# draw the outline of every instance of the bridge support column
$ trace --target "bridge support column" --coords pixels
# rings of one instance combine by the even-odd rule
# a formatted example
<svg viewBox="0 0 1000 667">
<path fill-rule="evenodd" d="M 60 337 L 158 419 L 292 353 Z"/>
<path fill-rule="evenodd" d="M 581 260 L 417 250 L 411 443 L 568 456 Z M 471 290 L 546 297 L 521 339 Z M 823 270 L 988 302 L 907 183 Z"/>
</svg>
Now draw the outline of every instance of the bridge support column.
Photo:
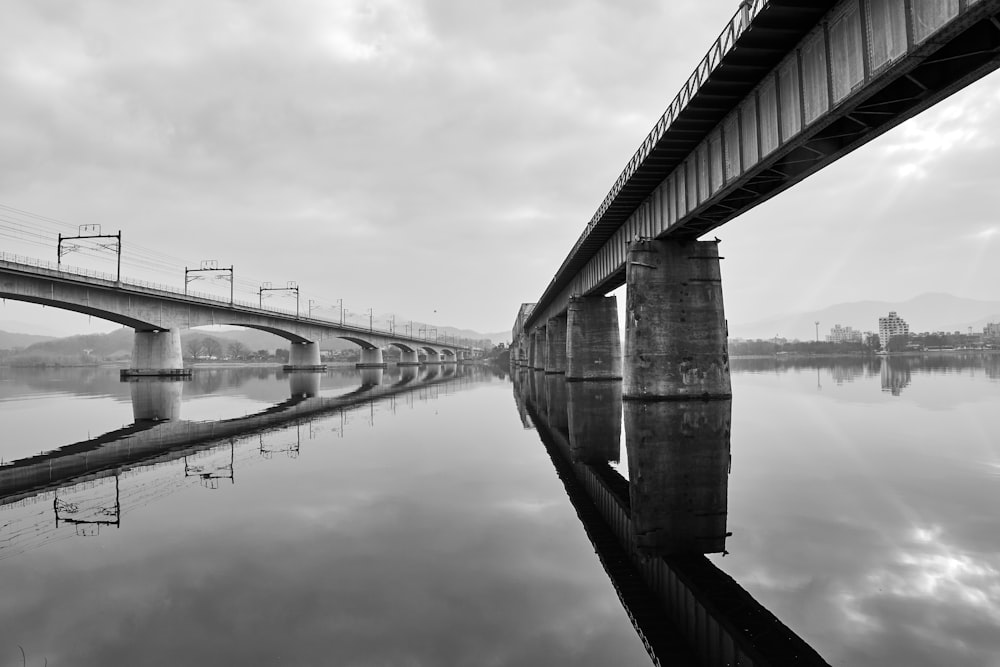
<svg viewBox="0 0 1000 667">
<path fill-rule="evenodd" d="M 310 371 L 325 370 L 326 366 L 321 363 L 319 346 L 317 343 L 308 341 L 302 342 L 291 341 L 289 349 L 289 357 L 288 364 L 283 366 L 283 370 L 288 371 L 293 371 L 306 370 Z"/>
<path fill-rule="evenodd" d="M 360 362 L 356 364 L 356 368 L 385 368 L 387 364 L 384 361 L 382 348 L 361 348 Z"/>
<path fill-rule="evenodd" d="M 130 368 L 121 370 L 121 377 L 150 376 L 191 376 L 191 370 L 183 367 L 180 331 L 177 327 L 169 330 L 149 331 L 136 331 L 135 335 Z"/>
<path fill-rule="evenodd" d="M 566 374 L 567 380 L 609 380 L 622 378 L 622 358 L 616 297 L 591 297 L 578 296 L 570 298 L 567 310 L 567 367 Z"/>
<path fill-rule="evenodd" d="M 421 364 L 426 364 L 428 361 L 428 355 L 424 352 L 418 352 L 418 362 Z"/>
<path fill-rule="evenodd" d="M 628 399 L 648 399 L 731 398 L 730 371 L 717 242 L 711 241 L 667 241 L 645 240 L 633 243 L 629 250 L 626 265 L 627 305 L 623 398 Z"/>
<path fill-rule="evenodd" d="M 539 329 L 534 333 L 533 338 L 534 343 L 533 348 L 534 353 L 533 358 L 532 369 L 545 371 L 546 360 L 547 344 L 546 331 L 544 327 Z"/>
<path fill-rule="evenodd" d="M 455 360 L 459 363 L 465 360 L 465 351 L 461 350 L 456 350 L 455 353 Z"/>
<path fill-rule="evenodd" d="M 418 366 L 420 362 L 417 351 L 415 350 L 401 350 L 400 361 L 396 364 L 399 366 Z"/>
<path fill-rule="evenodd" d="M 546 328 L 546 344 L 545 367 L 546 373 L 566 373 L 567 316 L 564 315 L 549 319 Z"/>
</svg>

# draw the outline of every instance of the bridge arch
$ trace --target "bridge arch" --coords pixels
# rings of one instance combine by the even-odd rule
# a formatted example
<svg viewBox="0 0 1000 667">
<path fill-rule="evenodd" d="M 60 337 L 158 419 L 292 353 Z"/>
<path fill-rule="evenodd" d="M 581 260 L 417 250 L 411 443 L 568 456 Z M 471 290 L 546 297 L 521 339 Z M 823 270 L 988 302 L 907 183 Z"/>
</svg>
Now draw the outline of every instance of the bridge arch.
<svg viewBox="0 0 1000 667">
<path fill-rule="evenodd" d="M 162 326 L 117 312 L 100 308 L 83 303 L 77 303 L 31 295 L 22 294 L 4 291 L 0 291 L 0 298 L 30 303 L 83 314 L 119 324 L 132 328 L 138 331 L 155 331 L 164 330 Z"/>
</svg>

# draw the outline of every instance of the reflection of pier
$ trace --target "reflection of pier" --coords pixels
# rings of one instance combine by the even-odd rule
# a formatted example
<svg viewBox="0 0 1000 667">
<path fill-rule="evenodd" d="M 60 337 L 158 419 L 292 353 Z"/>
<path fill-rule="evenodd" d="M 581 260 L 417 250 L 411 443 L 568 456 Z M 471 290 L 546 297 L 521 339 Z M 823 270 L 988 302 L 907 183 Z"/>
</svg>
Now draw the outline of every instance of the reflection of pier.
<svg viewBox="0 0 1000 667">
<path fill-rule="evenodd" d="M 624 418 L 631 483 L 607 464 L 618 457 L 621 421 L 620 382 L 570 383 L 564 391 L 548 386 L 550 381 L 522 371 L 514 379 L 528 418 L 534 423 L 585 529 L 626 610 L 655 663 L 677 665 L 828 665 L 814 650 L 703 555 L 725 550 L 731 402 L 727 400 L 700 402 L 625 403 Z M 544 402 L 539 394 L 539 381 L 546 382 Z"/>
<path fill-rule="evenodd" d="M 477 370 L 476 366 L 461 366 L 455 371 L 443 376 L 439 370 L 392 384 L 374 384 L 375 378 L 366 376 L 367 383 L 348 393 L 337 397 L 318 397 L 318 376 L 290 375 L 291 398 L 258 413 L 239 418 L 214 422 L 195 422 L 164 420 L 158 415 L 178 414 L 181 382 L 132 383 L 137 423 L 88 440 L 68 445 L 52 451 L 12 462 L 0 467 L 0 505 L 8 504 L 85 478 L 91 480 L 118 474 L 137 466 L 152 465 L 193 457 L 199 453 L 246 436 L 265 434 L 293 424 L 352 410 L 372 410 L 374 404 L 398 395 L 417 393 L 426 399 L 435 396 L 425 390 L 457 382 L 468 382 Z M 208 473 L 210 481 L 226 474 L 219 469 Z M 192 469 L 189 474 L 197 476 L 206 473 Z"/>
</svg>

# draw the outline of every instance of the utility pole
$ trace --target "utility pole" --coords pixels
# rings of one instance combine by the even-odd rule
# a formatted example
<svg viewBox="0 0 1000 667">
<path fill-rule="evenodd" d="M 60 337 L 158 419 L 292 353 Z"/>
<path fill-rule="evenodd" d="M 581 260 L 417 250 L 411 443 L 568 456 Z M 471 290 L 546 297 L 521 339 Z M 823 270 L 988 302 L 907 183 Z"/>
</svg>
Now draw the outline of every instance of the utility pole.
<svg viewBox="0 0 1000 667">
<path fill-rule="evenodd" d="M 228 275 L 215 275 L 214 277 L 230 281 L 230 305 L 234 305 L 234 266 L 219 268 L 217 260 L 202 260 L 199 269 L 189 269 L 185 266 L 185 281 L 184 294 L 188 295 L 188 284 L 193 281 L 201 279 L 203 276 L 189 276 L 193 273 L 208 273 L 223 274 L 228 273 Z"/>
<path fill-rule="evenodd" d="M 101 233 L 101 225 L 97 224 L 78 225 L 78 236 L 64 236 L 58 233 L 57 248 L 57 268 L 61 269 L 61 259 L 63 255 L 75 251 L 81 250 L 81 246 L 74 244 L 67 244 L 66 250 L 63 250 L 63 241 L 87 239 L 115 239 L 115 243 L 98 243 L 98 248 L 115 251 L 117 256 L 116 282 L 120 282 L 121 253 L 121 230 L 117 234 L 107 235 Z"/>
<path fill-rule="evenodd" d="M 272 287 L 270 282 L 265 282 L 259 289 L 259 307 L 262 308 L 262 300 L 264 292 L 294 292 L 296 299 L 296 310 L 295 317 L 299 318 L 299 288 L 296 281 L 287 281 L 286 287 L 280 288 Z"/>
<path fill-rule="evenodd" d="M 819 335 L 818 328 L 820 323 L 819 321 L 815 321 L 816 333 L 816 341 L 818 344 L 819 340 Z"/>
</svg>

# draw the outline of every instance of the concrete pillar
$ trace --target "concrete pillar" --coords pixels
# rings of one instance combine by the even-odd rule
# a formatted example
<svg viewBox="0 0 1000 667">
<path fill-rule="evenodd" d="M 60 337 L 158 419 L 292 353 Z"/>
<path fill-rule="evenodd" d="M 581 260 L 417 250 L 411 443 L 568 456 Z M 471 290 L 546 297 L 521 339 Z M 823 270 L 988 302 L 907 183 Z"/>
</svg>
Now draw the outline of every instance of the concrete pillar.
<svg viewBox="0 0 1000 667">
<path fill-rule="evenodd" d="M 535 333 L 533 332 L 527 334 L 526 338 L 527 346 L 527 368 L 533 368 L 535 363 L 536 348 Z"/>
<path fill-rule="evenodd" d="M 620 461 L 620 451 L 622 416 L 622 384 L 620 380 L 606 380 L 585 382 L 567 382 L 568 392 L 568 425 L 571 456 L 574 462 L 594 464 Z"/>
<path fill-rule="evenodd" d="M 419 356 L 416 350 L 401 350 L 400 360 L 397 365 L 400 366 L 416 366 L 420 364 Z"/>
<path fill-rule="evenodd" d="M 730 371 L 717 242 L 646 240 L 634 242 L 630 247 L 626 264 L 627 303 L 623 395 L 624 399 L 731 398 Z"/>
<path fill-rule="evenodd" d="M 356 365 L 357 368 L 385 368 L 386 364 L 384 361 L 382 348 L 361 348 L 360 361 Z"/>
<path fill-rule="evenodd" d="M 536 370 L 545 370 L 546 361 L 547 345 L 546 330 L 544 326 L 534 333 L 534 361 L 531 367 Z"/>
<path fill-rule="evenodd" d="M 548 320 L 546 327 L 546 341 L 545 372 L 550 373 L 566 373 L 567 315 L 562 315 Z"/>
<path fill-rule="evenodd" d="M 130 368 L 121 370 L 121 377 L 142 376 L 189 376 L 192 370 L 183 368 L 181 341 L 179 328 L 169 330 L 149 331 L 135 331 L 132 356 Z"/>
<path fill-rule="evenodd" d="M 308 341 L 302 342 L 291 341 L 289 348 L 289 357 L 288 364 L 284 365 L 283 369 L 287 371 L 296 371 L 301 370 L 308 371 L 325 370 L 326 366 L 321 362 L 319 345 L 317 343 Z"/>
<path fill-rule="evenodd" d="M 730 446 L 731 399 L 716 400 L 640 402 L 627 400 L 624 404 L 624 418 L 630 485 L 631 518 L 636 545 L 643 553 L 659 555 L 717 553 L 725 551 Z"/>
<path fill-rule="evenodd" d="M 289 388 L 291 397 L 299 397 L 308 398 L 317 396 L 319 394 L 321 373 L 316 371 L 308 371 L 292 373 L 289 376 Z"/>
<path fill-rule="evenodd" d="M 570 298 L 567 310 L 567 380 L 609 380 L 622 378 L 622 357 L 616 297 L 592 297 L 576 296 Z"/>
<path fill-rule="evenodd" d="M 361 367 L 359 364 L 361 379 L 361 383 L 362 387 L 369 387 L 381 385 L 383 381 L 385 371 L 383 367 Z"/>
<path fill-rule="evenodd" d="M 446 363 L 457 363 L 457 355 L 453 350 L 450 355 L 445 352 L 442 352 L 442 361 Z"/>
<path fill-rule="evenodd" d="M 422 364 L 426 364 L 428 360 L 428 355 L 424 352 L 418 351 L 418 363 Z"/>
<path fill-rule="evenodd" d="M 180 419 L 183 382 L 173 378 L 140 378 L 129 382 L 132 404 L 134 422 L 153 421 L 166 421 Z"/>
<path fill-rule="evenodd" d="M 465 357 L 465 351 L 463 350 L 456 350 L 455 353 L 455 358 L 456 362 L 460 362 L 464 361 Z"/>
</svg>

